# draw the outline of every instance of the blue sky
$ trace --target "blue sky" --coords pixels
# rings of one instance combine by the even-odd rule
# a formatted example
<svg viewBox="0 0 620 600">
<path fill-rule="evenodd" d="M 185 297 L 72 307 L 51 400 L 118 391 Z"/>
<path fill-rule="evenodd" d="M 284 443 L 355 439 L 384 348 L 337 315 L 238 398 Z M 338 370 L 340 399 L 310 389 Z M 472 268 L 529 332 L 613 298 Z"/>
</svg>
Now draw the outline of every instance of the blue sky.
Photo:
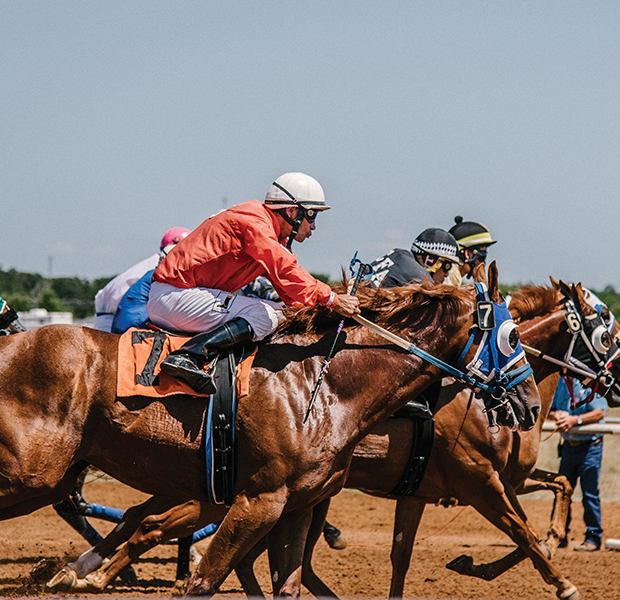
<svg viewBox="0 0 620 600">
<path fill-rule="evenodd" d="M 610 283 L 620 290 L 617 242 L 620 182 L 620 4 L 613 2 L 445 2 L 141 1 L 23 1 L 0 2 L 0 204 L 3 220 L 0 268 L 49 274 L 51 256 L 52 276 L 100 277 L 115 274 L 155 252 L 166 229 L 173 226 L 194 227 L 222 207 L 264 196 L 272 180 L 286 171 L 304 171 L 321 181 L 332 210 L 319 216 L 315 236 L 294 248 L 303 267 L 335 277 L 357 249 L 368 262 L 395 247 L 407 247 L 425 227 L 451 227 L 455 214 L 484 223 L 499 242 L 491 249 L 504 283 L 547 283 L 549 275 L 598 289 Z"/>
</svg>

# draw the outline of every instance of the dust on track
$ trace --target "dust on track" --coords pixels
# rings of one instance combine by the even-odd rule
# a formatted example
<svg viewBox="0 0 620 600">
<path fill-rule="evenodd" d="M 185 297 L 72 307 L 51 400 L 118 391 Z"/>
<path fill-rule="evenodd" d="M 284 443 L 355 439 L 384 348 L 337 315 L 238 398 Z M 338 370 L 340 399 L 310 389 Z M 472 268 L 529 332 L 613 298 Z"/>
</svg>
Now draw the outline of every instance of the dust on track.
<svg viewBox="0 0 620 600">
<path fill-rule="evenodd" d="M 445 564 L 461 554 L 469 554 L 478 562 L 487 562 L 503 556 L 515 547 L 511 541 L 470 508 L 457 507 L 448 509 L 428 506 L 423 517 L 405 588 L 407 598 L 476 599 L 509 599 L 535 600 L 555 598 L 555 588 L 546 584 L 528 560 L 490 583 L 462 576 L 445 569 Z M 317 573 L 342 598 L 387 598 L 391 573 L 390 552 L 395 502 L 371 497 L 346 489 L 333 500 L 329 520 L 342 529 L 350 543 L 345 550 L 331 550 L 322 539 L 317 546 L 313 564 Z M 48 507 L 27 516 L 0 522 L 0 597 L 48 597 L 44 587 L 33 583 L 28 573 L 41 558 L 70 559 L 86 550 L 88 545 Z M 572 546 L 582 541 L 584 532 L 578 503 L 574 508 L 575 520 L 570 549 L 557 551 L 553 564 L 579 588 L 583 598 L 602 600 L 617 600 L 620 577 L 620 552 L 605 551 L 589 554 L 572 552 Z M 134 586 L 112 585 L 103 597 L 171 597 L 176 567 L 176 546 L 161 546 L 147 553 L 135 566 L 139 583 Z M 126 508 L 145 499 L 145 495 L 114 481 L 97 480 L 85 485 L 85 495 L 89 501 Z M 553 500 L 550 495 L 544 499 L 523 499 L 523 505 L 534 526 L 542 536 L 546 530 Z M 603 506 L 604 529 L 608 537 L 620 537 L 620 503 L 606 502 Z M 244 595 L 236 576 L 230 575 L 216 598 L 235 598 Z M 271 589 L 266 556 L 257 561 L 257 574 L 262 587 L 268 593 Z M 93 520 L 99 531 L 108 532 L 113 525 Z"/>
</svg>

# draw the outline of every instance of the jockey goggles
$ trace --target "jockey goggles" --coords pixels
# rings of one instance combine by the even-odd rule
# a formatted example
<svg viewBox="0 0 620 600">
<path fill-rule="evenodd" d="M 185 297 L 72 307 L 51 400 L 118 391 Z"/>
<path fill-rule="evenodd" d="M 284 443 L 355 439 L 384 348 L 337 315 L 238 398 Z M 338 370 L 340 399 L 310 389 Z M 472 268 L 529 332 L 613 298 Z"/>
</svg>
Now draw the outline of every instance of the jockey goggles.
<svg viewBox="0 0 620 600">
<path fill-rule="evenodd" d="M 442 269 L 447 273 L 450 271 L 453 263 L 450 260 L 442 259 L 434 255 L 428 254 L 423 255 L 416 255 L 419 259 L 422 264 L 429 273 L 433 274 L 437 272 Z"/>
</svg>

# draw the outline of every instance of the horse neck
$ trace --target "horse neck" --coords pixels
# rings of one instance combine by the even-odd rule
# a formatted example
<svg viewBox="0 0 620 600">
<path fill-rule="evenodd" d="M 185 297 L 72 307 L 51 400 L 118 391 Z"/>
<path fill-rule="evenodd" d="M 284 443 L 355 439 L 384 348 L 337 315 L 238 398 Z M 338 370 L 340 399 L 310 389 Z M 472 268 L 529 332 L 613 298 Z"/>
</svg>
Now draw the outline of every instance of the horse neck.
<svg viewBox="0 0 620 600">
<path fill-rule="evenodd" d="M 343 416 L 342 421 L 345 427 L 351 427 L 356 430 L 352 435 L 351 443 L 355 444 L 364 437 L 377 425 L 418 395 L 429 385 L 443 376 L 444 372 L 438 368 L 393 346 L 389 346 L 378 336 L 362 328 L 348 332 L 347 341 L 362 346 L 353 360 L 357 377 L 364 376 L 364 387 L 360 390 L 359 384 L 348 390 L 341 389 L 337 392 L 340 398 L 346 397 L 347 414 Z M 417 330 L 410 328 L 395 333 L 421 349 L 449 364 L 455 364 L 467 341 L 469 329 L 472 323 L 471 306 L 466 313 L 459 316 L 453 326 L 440 329 L 428 327 L 423 330 Z M 382 357 L 377 357 L 377 352 L 370 349 L 374 347 L 381 349 Z M 389 354 L 384 351 L 388 347 L 392 350 Z"/>
<path fill-rule="evenodd" d="M 571 341 L 571 336 L 567 333 L 566 328 L 561 326 L 565 323 L 563 311 L 558 310 L 548 314 L 524 321 L 519 324 L 519 332 L 522 343 L 558 360 L 562 360 Z M 528 360 L 531 364 L 536 382 L 541 381 L 550 375 L 559 371 L 560 367 L 544 359 L 528 354 Z"/>
</svg>

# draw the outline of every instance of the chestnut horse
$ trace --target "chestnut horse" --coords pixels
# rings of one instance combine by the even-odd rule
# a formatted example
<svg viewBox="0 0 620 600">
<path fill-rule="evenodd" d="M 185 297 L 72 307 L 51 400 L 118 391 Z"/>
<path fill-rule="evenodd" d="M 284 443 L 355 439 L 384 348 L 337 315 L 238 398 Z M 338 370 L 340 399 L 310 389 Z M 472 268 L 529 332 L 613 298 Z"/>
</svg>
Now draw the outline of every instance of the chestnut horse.
<svg viewBox="0 0 620 600">
<path fill-rule="evenodd" d="M 239 458 L 232 507 L 208 505 L 204 484 L 203 419 L 206 400 L 175 396 L 156 401 L 140 397 L 116 398 L 115 389 L 117 336 L 77 327 L 51 326 L 0 340 L 0 394 L 0 503 L 2 519 L 22 515 L 67 496 L 87 463 L 144 492 L 181 500 L 193 498 L 201 502 L 199 511 L 171 528 L 173 538 L 204 523 L 222 520 L 189 584 L 188 593 L 212 595 L 253 545 L 268 533 L 274 565 L 274 593 L 298 595 L 306 533 L 311 521 L 311 507 L 341 490 L 355 445 L 378 424 L 443 375 L 441 369 L 382 340 L 377 334 L 349 322 L 307 423 L 302 423 L 310 393 L 332 341 L 337 317 L 325 309 L 301 309 L 269 344 L 260 344 L 251 374 L 249 395 L 240 399 L 235 422 Z M 360 290 L 363 315 L 445 362 L 455 364 L 467 346 L 463 364 L 468 364 L 482 341 L 496 340 L 494 336 L 483 336 L 473 322 L 477 298 L 473 285 L 460 288 L 421 284 L 387 290 Z M 511 410 L 498 410 L 498 422 L 515 426 L 511 412 L 523 429 L 533 428 L 540 409 L 537 389 L 531 376 L 512 388 L 506 399 Z M 490 298 L 498 300 L 497 274 L 491 268 L 489 282 Z M 522 357 L 515 368 L 526 364 Z"/>
<path fill-rule="evenodd" d="M 452 562 L 449 567 L 460 572 L 490 580 L 527 557 L 531 558 L 545 580 L 557 588 L 558 597 L 576 600 L 580 596 L 574 585 L 549 562 L 547 553 L 552 554 L 562 536 L 572 489 L 563 477 L 534 469 L 544 420 L 549 410 L 557 381 L 559 366 L 539 358 L 534 362 L 536 379 L 543 380 L 539 388 L 543 404 L 537 427 L 528 432 L 490 432 L 482 415 L 482 402 L 453 381 L 445 380 L 436 417 L 437 430 L 435 446 L 421 488 L 415 496 L 398 498 L 392 551 L 393 573 L 390 597 L 401 597 L 416 531 L 426 503 L 470 504 L 513 539 L 519 548 L 503 559 L 488 565 L 474 566 L 464 556 Z M 355 449 L 346 485 L 377 496 L 391 497 L 406 468 L 413 441 L 413 426 L 409 419 L 390 418 L 375 429 Z M 566 325 L 567 310 L 557 289 L 529 286 L 522 289 L 513 296 L 511 311 L 525 343 L 559 361 L 563 358 L 571 340 Z M 551 526 L 545 546 L 540 549 L 537 536 L 516 499 L 516 494 L 531 492 L 536 489 L 551 489 L 556 495 Z M 320 536 L 321 528 L 329 504 L 329 499 L 316 506 L 305 555 L 301 582 L 317 597 L 335 596 L 316 575 L 311 566 L 312 548 Z M 248 596 L 263 595 L 252 571 L 253 560 L 266 547 L 263 543 L 257 545 L 236 568 L 237 574 Z M 165 531 L 173 519 L 156 518 L 146 522 L 144 528 L 128 545 L 135 550 L 144 543 L 155 523 Z M 86 579 L 86 589 L 103 588 L 115 572 L 108 566 Z M 581 319 L 594 315 L 594 311 L 584 302 L 581 287 L 564 292 L 572 294 Z M 596 372 L 597 364 L 593 357 L 585 356 L 584 365 Z M 618 403 L 618 389 L 615 385 L 609 392 Z"/>
<path fill-rule="evenodd" d="M 564 532 L 567 511 L 572 489 L 564 477 L 534 469 L 537 458 L 543 423 L 549 411 L 558 379 L 559 365 L 539 357 L 531 360 L 542 401 L 541 416 L 536 427 L 528 432 L 489 431 L 482 416 L 480 402 L 472 393 L 452 380 L 445 380 L 435 416 L 436 426 L 435 444 L 421 486 L 413 497 L 398 497 L 391 557 L 393 569 L 390 597 L 402 597 L 416 532 L 426 504 L 470 505 L 512 539 L 519 547 L 503 559 L 484 565 L 474 565 L 469 557 L 462 556 L 447 565 L 457 572 L 491 580 L 529 556 L 546 582 L 556 586 L 558 598 L 577 600 L 580 596 L 574 585 L 548 561 Z M 571 288 L 554 282 L 554 288 L 526 286 L 514 294 L 510 307 L 523 343 L 562 363 L 572 338 L 566 323 L 565 295 L 571 298 L 582 321 L 596 317 L 596 312 L 586 302 L 580 285 Z M 390 418 L 360 442 L 354 452 L 346 487 L 358 489 L 375 496 L 393 498 L 393 492 L 405 471 L 413 441 L 413 426 L 407 419 Z M 515 495 L 550 488 L 556 495 L 548 539 L 541 549 L 536 535 Z M 326 514 L 329 500 L 316 507 L 304 560 L 302 583 L 317 597 L 335 596 L 313 571 L 311 565 L 312 548 L 320 536 L 320 525 Z M 258 545 L 237 568 L 237 575 L 249 596 L 263 595 L 252 571 L 253 561 L 265 547 Z M 611 405 L 620 403 L 619 386 L 614 384 L 608 392 Z M 584 366 L 596 372 L 598 368 L 596 358 L 583 355 Z M 610 321 L 602 318 L 589 324 L 591 332 Z M 620 380 L 620 368 L 614 363 L 610 371 Z M 615 324 L 615 335 L 620 328 Z"/>
</svg>

